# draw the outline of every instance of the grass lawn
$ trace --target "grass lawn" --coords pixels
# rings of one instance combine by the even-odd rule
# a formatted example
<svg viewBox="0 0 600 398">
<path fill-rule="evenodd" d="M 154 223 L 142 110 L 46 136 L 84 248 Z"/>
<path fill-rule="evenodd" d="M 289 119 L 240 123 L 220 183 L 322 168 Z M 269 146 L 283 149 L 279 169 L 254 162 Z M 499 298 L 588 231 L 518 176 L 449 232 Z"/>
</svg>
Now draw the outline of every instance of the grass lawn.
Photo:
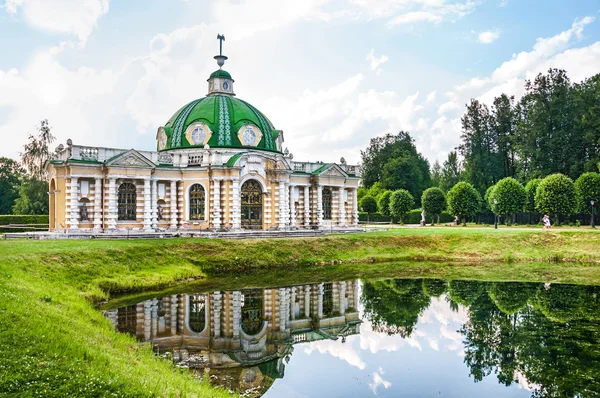
<svg viewBox="0 0 600 398">
<path fill-rule="evenodd" d="M 155 358 L 149 348 L 140 347 L 133 338 L 115 333 L 93 304 L 117 292 L 136 292 L 143 297 L 145 291 L 168 288 L 175 282 L 201 278 L 190 283 L 189 289 L 240 287 L 241 277 L 245 286 L 268 286 L 354 278 L 411 277 L 437 277 L 465 279 L 550 281 L 600 284 L 600 233 L 587 229 L 541 231 L 537 229 L 429 227 L 425 228 L 405 228 L 351 235 L 334 235 L 318 238 L 233 240 L 207 239 L 184 239 L 103 241 L 99 240 L 51 241 L 0 241 L 0 395 L 17 396 L 228 396 L 226 392 L 212 388 L 166 362 Z"/>
</svg>

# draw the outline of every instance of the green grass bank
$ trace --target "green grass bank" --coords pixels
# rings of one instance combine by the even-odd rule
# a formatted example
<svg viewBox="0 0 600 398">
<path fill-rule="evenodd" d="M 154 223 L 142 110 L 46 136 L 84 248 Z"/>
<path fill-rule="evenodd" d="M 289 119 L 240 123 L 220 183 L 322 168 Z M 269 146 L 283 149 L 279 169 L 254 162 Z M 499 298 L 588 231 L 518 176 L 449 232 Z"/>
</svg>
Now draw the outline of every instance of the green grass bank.
<svg viewBox="0 0 600 398">
<path fill-rule="evenodd" d="M 227 392 L 213 388 L 154 356 L 149 347 L 140 347 L 131 337 L 116 334 L 93 304 L 119 292 L 136 292 L 137 297 L 147 295 L 147 290 L 172 289 L 173 282 L 187 282 L 190 289 L 222 289 L 243 286 L 268 286 L 354 278 L 413 277 L 439 277 L 451 279 L 521 280 L 600 284 L 600 233 L 588 230 L 533 231 L 520 229 L 430 228 L 408 228 L 385 232 L 316 238 L 235 240 L 203 239 L 178 239 L 127 241 L 0 241 L 0 396 L 90 396 L 183 396 L 228 396 Z"/>
</svg>

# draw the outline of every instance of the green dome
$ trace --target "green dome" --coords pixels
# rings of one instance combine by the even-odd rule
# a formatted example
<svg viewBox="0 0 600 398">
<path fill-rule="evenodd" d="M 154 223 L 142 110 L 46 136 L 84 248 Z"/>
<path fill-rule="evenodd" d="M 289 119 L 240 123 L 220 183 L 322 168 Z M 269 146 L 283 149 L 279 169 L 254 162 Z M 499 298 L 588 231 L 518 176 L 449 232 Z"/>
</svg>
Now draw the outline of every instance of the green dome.
<svg viewBox="0 0 600 398">
<path fill-rule="evenodd" d="M 226 71 L 221 69 L 219 69 L 211 74 L 209 78 L 209 80 L 212 78 L 221 78 L 232 79 L 231 75 Z"/>
<path fill-rule="evenodd" d="M 276 141 L 280 133 L 264 115 L 249 103 L 228 95 L 210 95 L 189 103 L 176 112 L 169 120 L 164 127 L 160 128 L 157 137 L 159 150 L 179 149 L 199 147 L 203 147 L 202 137 L 207 137 L 209 141 L 203 140 L 212 148 L 252 148 L 278 152 Z M 251 125 L 255 131 L 257 127 L 261 132 L 256 132 L 256 139 L 258 143 L 246 146 L 240 141 L 239 134 L 242 128 Z M 200 122 L 209 128 L 211 132 L 201 132 L 201 138 L 190 136 L 190 125 L 199 125 Z M 161 147 L 161 135 L 166 135 L 162 142 Z"/>
</svg>

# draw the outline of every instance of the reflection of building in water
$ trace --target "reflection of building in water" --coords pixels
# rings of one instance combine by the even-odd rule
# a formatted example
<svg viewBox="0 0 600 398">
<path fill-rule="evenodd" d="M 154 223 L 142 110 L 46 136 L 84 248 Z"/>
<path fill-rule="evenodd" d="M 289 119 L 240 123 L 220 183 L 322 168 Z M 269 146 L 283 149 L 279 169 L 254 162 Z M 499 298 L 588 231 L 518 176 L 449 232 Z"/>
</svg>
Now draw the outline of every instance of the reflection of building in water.
<svg viewBox="0 0 600 398">
<path fill-rule="evenodd" d="M 358 280 L 277 288 L 224 291 L 202 294 L 182 294 L 154 299 L 119 309 L 105 311 L 107 317 L 111 319 L 118 331 L 132 334 L 142 341 L 151 341 L 158 352 L 172 352 L 173 360 L 193 368 L 229 368 L 227 373 L 232 382 L 229 387 L 244 388 L 258 387 L 264 393 L 276 378 L 283 377 L 283 359 L 291 354 L 293 344 L 325 339 L 336 339 L 359 333 L 358 292 Z"/>
</svg>

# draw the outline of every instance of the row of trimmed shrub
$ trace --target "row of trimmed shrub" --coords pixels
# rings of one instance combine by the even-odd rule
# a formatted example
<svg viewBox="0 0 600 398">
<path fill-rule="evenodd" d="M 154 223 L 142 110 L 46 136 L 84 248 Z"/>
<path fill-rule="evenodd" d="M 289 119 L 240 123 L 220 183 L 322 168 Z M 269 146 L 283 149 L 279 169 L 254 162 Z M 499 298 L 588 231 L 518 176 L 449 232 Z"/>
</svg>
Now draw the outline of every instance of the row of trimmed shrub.
<svg viewBox="0 0 600 398">
<path fill-rule="evenodd" d="M 35 228 L 47 230 L 49 222 L 49 215 L 0 215 L 0 233 L 13 232 L 21 232 L 32 231 L 36 230 Z M 27 225 L 38 224 L 29 228 L 2 228 L 3 225 L 13 225 L 16 224 L 22 225 L 25 224 Z"/>
<path fill-rule="evenodd" d="M 364 222 L 385 222 L 389 223 L 392 218 L 393 223 L 398 223 L 399 219 L 392 217 L 385 216 L 380 213 L 372 213 L 369 215 L 365 212 L 359 212 L 359 221 Z M 405 224 L 419 224 L 421 221 L 421 210 L 417 209 L 412 210 L 403 216 L 403 220 Z M 440 222 L 445 223 L 454 222 L 454 217 L 447 212 L 445 210 L 440 216 Z M 431 216 L 427 215 L 426 220 L 429 225 L 431 222 Z M 434 220 L 437 224 L 437 215 Z"/>
</svg>

